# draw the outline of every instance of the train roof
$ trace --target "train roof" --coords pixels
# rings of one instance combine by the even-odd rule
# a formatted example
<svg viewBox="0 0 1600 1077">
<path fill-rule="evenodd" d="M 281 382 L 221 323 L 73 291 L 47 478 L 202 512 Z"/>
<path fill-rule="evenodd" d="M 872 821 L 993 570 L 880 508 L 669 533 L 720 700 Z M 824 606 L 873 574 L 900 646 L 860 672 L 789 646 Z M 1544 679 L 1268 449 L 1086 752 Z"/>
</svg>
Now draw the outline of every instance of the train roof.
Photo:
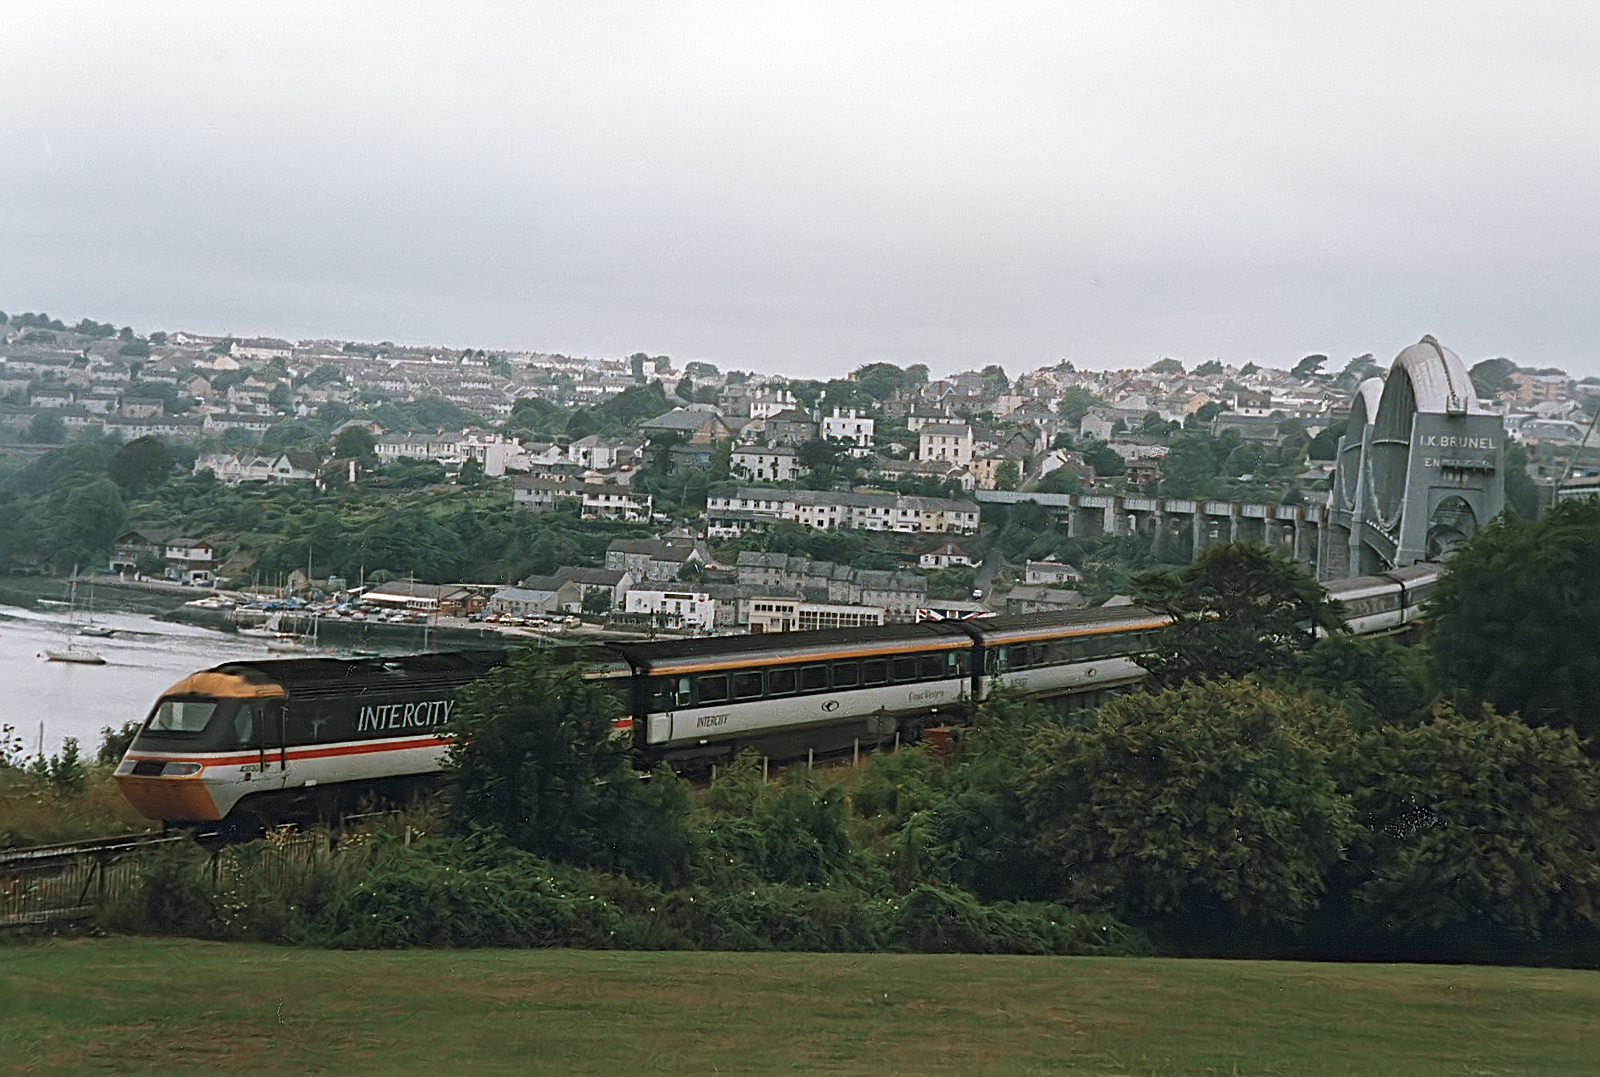
<svg viewBox="0 0 1600 1077">
<path fill-rule="evenodd" d="M 1439 577 L 1444 571 L 1444 566 L 1436 562 L 1419 562 L 1409 566 L 1387 570 L 1383 575 L 1403 583 L 1408 586 L 1428 582 Z"/>
<path fill-rule="evenodd" d="M 971 638 L 965 630 L 950 622 L 932 622 L 914 625 L 894 625 L 649 642 L 613 642 L 609 646 L 649 674 L 773 664 L 790 661 L 817 661 L 832 658 L 925 649 L 947 649 L 971 645 Z"/>
<path fill-rule="evenodd" d="M 1326 588 L 1330 597 L 1336 599 L 1351 599 L 1386 593 L 1399 586 L 1408 587 L 1419 586 L 1436 580 L 1443 571 L 1441 564 L 1433 562 L 1419 562 L 1406 567 L 1390 569 L 1378 574 L 1345 578 L 1328 582 Z"/>
<path fill-rule="evenodd" d="M 1168 624 L 1170 617 L 1140 606 L 1127 605 L 1070 611 L 1052 611 L 987 618 L 962 622 L 986 645 L 1122 631 L 1145 627 L 1156 628 Z"/>
<path fill-rule="evenodd" d="M 354 682 L 378 685 L 424 684 L 477 678 L 508 661 L 508 651 L 495 649 L 356 659 L 320 658 L 302 658 L 231 662 L 213 668 L 212 672 L 240 674 L 257 683 L 264 681 L 281 685 L 291 697 L 313 695 L 346 689 Z"/>
</svg>

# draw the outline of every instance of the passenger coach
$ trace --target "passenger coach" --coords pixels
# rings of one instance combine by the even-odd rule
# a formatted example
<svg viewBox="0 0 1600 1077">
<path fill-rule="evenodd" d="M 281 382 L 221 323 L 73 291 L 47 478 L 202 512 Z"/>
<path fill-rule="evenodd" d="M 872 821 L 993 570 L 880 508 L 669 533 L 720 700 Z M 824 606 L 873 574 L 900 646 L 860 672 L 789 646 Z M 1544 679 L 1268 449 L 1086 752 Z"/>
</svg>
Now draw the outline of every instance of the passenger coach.
<svg viewBox="0 0 1600 1077">
<path fill-rule="evenodd" d="M 640 764 L 706 765 L 748 747 L 780 759 L 915 736 L 928 726 L 945 722 L 999 688 L 1092 704 L 1144 677 L 1138 658 L 1151 650 L 1167 617 L 1133 605 L 954 622 L 558 648 L 552 660 L 577 663 L 616 700 L 615 733 L 630 740 Z M 245 826 L 337 811 L 368 795 L 402 796 L 438 777 L 449 740 L 444 728 L 454 712 L 458 690 L 508 662 L 507 652 L 497 650 L 360 660 L 308 659 L 230 663 L 188 677 L 161 696 L 115 774 L 124 794 L 143 815 L 167 822 Z M 1330 588 L 1358 634 L 1402 631 L 1416 624 L 1439 572 L 1438 565 L 1419 565 L 1385 574 L 1341 581 Z"/>
</svg>

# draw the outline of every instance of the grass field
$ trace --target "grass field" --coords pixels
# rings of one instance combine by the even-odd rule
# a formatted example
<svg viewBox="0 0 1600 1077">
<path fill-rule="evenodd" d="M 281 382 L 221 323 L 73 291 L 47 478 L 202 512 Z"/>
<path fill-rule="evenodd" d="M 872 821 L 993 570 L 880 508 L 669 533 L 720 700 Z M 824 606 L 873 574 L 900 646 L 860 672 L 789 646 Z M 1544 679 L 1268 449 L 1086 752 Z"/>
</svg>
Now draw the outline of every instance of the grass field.
<svg viewBox="0 0 1600 1077">
<path fill-rule="evenodd" d="M 1130 959 L 511 951 L 341 952 L 149 939 L 67 940 L 0 949 L 0 1069 L 28 1073 L 185 1068 L 235 1072 L 415 1072 L 762 1073 L 1405 1074 L 1574 1074 L 1600 1072 L 1600 973 L 1442 966 L 1380 966 Z"/>
</svg>

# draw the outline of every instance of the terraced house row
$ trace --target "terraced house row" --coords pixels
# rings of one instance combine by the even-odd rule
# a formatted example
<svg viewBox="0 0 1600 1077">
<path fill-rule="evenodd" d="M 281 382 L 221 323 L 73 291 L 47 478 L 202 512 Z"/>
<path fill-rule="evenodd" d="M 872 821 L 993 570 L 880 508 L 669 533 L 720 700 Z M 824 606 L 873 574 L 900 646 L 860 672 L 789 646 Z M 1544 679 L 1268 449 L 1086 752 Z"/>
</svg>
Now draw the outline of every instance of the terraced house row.
<svg viewBox="0 0 1600 1077">
<path fill-rule="evenodd" d="M 706 518 L 709 526 L 726 532 L 764 530 L 779 521 L 792 521 L 814 529 L 840 528 L 911 533 L 930 532 L 976 533 L 979 525 L 979 506 L 973 501 L 883 493 L 798 490 L 728 486 L 708 490 Z"/>
</svg>

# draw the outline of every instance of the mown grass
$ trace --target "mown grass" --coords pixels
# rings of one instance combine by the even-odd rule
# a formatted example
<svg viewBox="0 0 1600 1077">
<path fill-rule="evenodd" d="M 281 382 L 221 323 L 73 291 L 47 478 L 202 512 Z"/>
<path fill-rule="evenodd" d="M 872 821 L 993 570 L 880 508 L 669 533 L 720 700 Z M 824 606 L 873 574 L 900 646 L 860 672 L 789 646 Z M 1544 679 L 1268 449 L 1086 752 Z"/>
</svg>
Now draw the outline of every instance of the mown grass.
<svg viewBox="0 0 1600 1077">
<path fill-rule="evenodd" d="M 253 1072 L 702 1072 L 1210 1074 L 1575 1074 L 1600 1067 L 1600 976 L 1590 972 L 1454 966 L 1382 966 L 1136 959 L 529 951 L 330 952 L 265 946 L 122 938 L 49 942 L 0 950 L 0 1068 L 25 1073 L 193 1068 Z"/>
</svg>

